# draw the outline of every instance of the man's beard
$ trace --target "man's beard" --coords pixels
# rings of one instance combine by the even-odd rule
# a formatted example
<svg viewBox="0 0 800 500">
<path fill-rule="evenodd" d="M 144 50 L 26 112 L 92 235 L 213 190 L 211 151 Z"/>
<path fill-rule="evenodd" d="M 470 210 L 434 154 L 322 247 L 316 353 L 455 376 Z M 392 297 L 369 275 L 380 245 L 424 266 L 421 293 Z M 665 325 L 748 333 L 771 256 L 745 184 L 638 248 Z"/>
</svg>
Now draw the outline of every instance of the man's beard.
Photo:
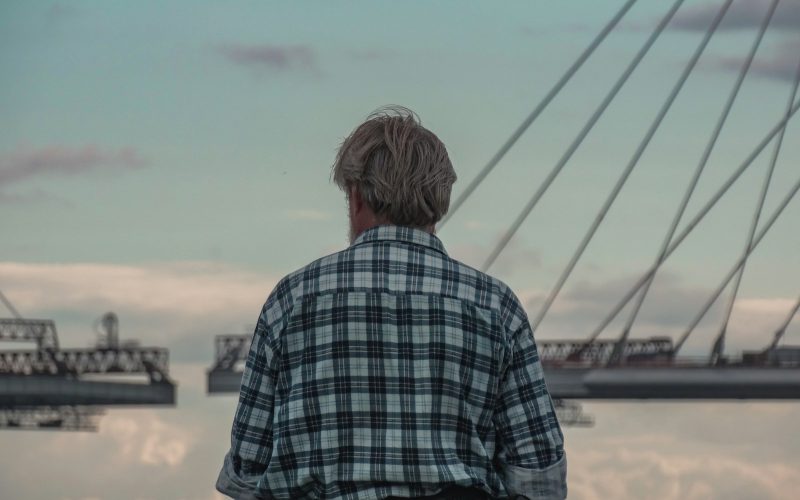
<svg viewBox="0 0 800 500">
<path fill-rule="evenodd" d="M 350 209 L 350 201 L 348 196 L 347 200 L 348 210 L 348 241 L 350 245 L 352 245 L 356 237 L 354 224 L 352 217 L 352 213 Z"/>
<path fill-rule="evenodd" d="M 350 245 L 352 245 L 353 244 L 356 237 L 355 232 L 355 230 L 351 220 L 349 221 L 348 240 Z"/>
</svg>

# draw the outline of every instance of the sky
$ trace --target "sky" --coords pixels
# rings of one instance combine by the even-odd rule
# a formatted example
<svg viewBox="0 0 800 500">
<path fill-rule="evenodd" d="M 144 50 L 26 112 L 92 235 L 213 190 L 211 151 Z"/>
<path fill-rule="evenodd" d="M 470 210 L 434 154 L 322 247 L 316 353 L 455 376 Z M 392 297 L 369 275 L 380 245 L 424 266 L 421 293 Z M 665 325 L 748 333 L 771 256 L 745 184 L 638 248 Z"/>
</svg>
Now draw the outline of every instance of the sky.
<svg viewBox="0 0 800 500">
<path fill-rule="evenodd" d="M 80 347 L 95 343 L 94 320 L 110 309 L 119 315 L 122 338 L 170 348 L 171 374 L 180 386 L 176 408 L 109 409 L 97 433 L 5 432 L 0 435 L 0 485 L 13 498 L 215 498 L 213 483 L 226 448 L 236 397 L 204 395 L 204 370 L 211 364 L 214 334 L 251 332 L 262 303 L 280 277 L 348 244 L 345 197 L 329 179 L 337 145 L 374 109 L 391 103 L 409 107 L 445 142 L 459 178 L 452 194 L 458 196 L 624 2 L 267 2 L 4 1 L 0 7 L 0 230 L 0 289 L 25 317 L 54 319 L 62 345 Z M 597 423 L 592 429 L 566 428 L 572 498 L 790 498 L 800 485 L 800 440 L 793 430 L 800 415 L 798 403 L 619 403 L 585 403 Z M 654 259 L 770 3 L 765 0 L 735 0 L 536 335 L 537 339 L 585 338 Z M 531 316 L 535 316 L 680 75 L 721 1 L 686 0 L 489 272 L 511 285 Z M 463 206 L 438 233 L 451 255 L 477 268 L 569 146 L 667 10 L 669 1 L 640 0 Z M 678 337 L 742 252 L 775 143 L 770 143 L 660 271 L 631 335 Z M 800 54 L 800 0 L 781 0 L 689 205 L 682 228 L 784 115 Z M 731 319 L 727 348 L 732 355 L 766 346 L 800 294 L 800 201 L 792 200 L 748 262 Z M 762 223 L 799 178 L 800 147 L 798 117 L 789 123 L 765 202 Z M 685 355 L 706 356 L 724 317 L 717 304 L 686 343 Z M 783 343 L 800 345 L 800 317 L 791 323 Z M 603 337 L 617 335 L 619 323 L 612 323 Z"/>
</svg>

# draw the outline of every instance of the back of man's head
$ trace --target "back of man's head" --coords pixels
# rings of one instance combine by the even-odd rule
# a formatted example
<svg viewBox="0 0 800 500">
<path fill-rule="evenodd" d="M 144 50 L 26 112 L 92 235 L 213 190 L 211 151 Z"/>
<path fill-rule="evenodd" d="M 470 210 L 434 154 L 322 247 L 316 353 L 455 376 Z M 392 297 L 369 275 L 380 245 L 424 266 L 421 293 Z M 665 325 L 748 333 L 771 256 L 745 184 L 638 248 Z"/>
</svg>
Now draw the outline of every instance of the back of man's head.
<svg viewBox="0 0 800 500">
<path fill-rule="evenodd" d="M 408 109 L 397 106 L 380 108 L 373 113 L 344 140 L 338 152 L 333 168 L 333 181 L 347 193 L 354 186 L 376 216 L 396 225 L 423 228 L 434 226 L 448 211 L 451 189 L 456 177 L 445 146 L 436 135 L 422 126 L 417 115 Z"/>
</svg>

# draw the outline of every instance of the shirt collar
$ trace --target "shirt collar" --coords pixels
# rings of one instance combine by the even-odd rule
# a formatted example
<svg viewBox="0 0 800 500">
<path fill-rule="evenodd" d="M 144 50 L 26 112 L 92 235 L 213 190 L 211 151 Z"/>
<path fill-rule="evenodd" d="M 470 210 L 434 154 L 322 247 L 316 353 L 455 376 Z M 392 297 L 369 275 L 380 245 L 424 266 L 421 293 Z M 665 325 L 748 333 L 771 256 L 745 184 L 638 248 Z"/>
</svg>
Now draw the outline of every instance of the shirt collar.
<svg viewBox="0 0 800 500">
<path fill-rule="evenodd" d="M 350 247 L 365 243 L 379 241 L 399 241 L 407 243 L 425 246 L 447 255 L 447 253 L 441 240 L 436 236 L 423 230 L 409 227 L 392 225 L 379 225 L 363 231 L 354 241 Z"/>
</svg>

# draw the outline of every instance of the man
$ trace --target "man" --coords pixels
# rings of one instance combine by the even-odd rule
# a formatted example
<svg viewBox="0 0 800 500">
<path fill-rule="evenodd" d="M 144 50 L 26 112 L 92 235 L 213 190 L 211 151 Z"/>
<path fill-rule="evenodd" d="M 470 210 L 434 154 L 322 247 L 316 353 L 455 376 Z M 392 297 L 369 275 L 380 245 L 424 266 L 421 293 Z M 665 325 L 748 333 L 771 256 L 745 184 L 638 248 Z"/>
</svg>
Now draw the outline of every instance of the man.
<svg viewBox="0 0 800 500">
<path fill-rule="evenodd" d="M 216 488 L 235 498 L 326 499 L 443 498 L 562 498 L 566 496 L 566 461 L 562 435 L 546 385 L 530 326 L 517 297 L 501 282 L 450 258 L 434 232 L 436 223 L 445 215 L 456 176 L 443 143 L 406 108 L 387 108 L 374 113 L 342 143 L 333 167 L 333 181 L 348 194 L 350 247 L 316 261 L 281 280 L 262 308 L 246 364 L 228 452 Z"/>
</svg>

